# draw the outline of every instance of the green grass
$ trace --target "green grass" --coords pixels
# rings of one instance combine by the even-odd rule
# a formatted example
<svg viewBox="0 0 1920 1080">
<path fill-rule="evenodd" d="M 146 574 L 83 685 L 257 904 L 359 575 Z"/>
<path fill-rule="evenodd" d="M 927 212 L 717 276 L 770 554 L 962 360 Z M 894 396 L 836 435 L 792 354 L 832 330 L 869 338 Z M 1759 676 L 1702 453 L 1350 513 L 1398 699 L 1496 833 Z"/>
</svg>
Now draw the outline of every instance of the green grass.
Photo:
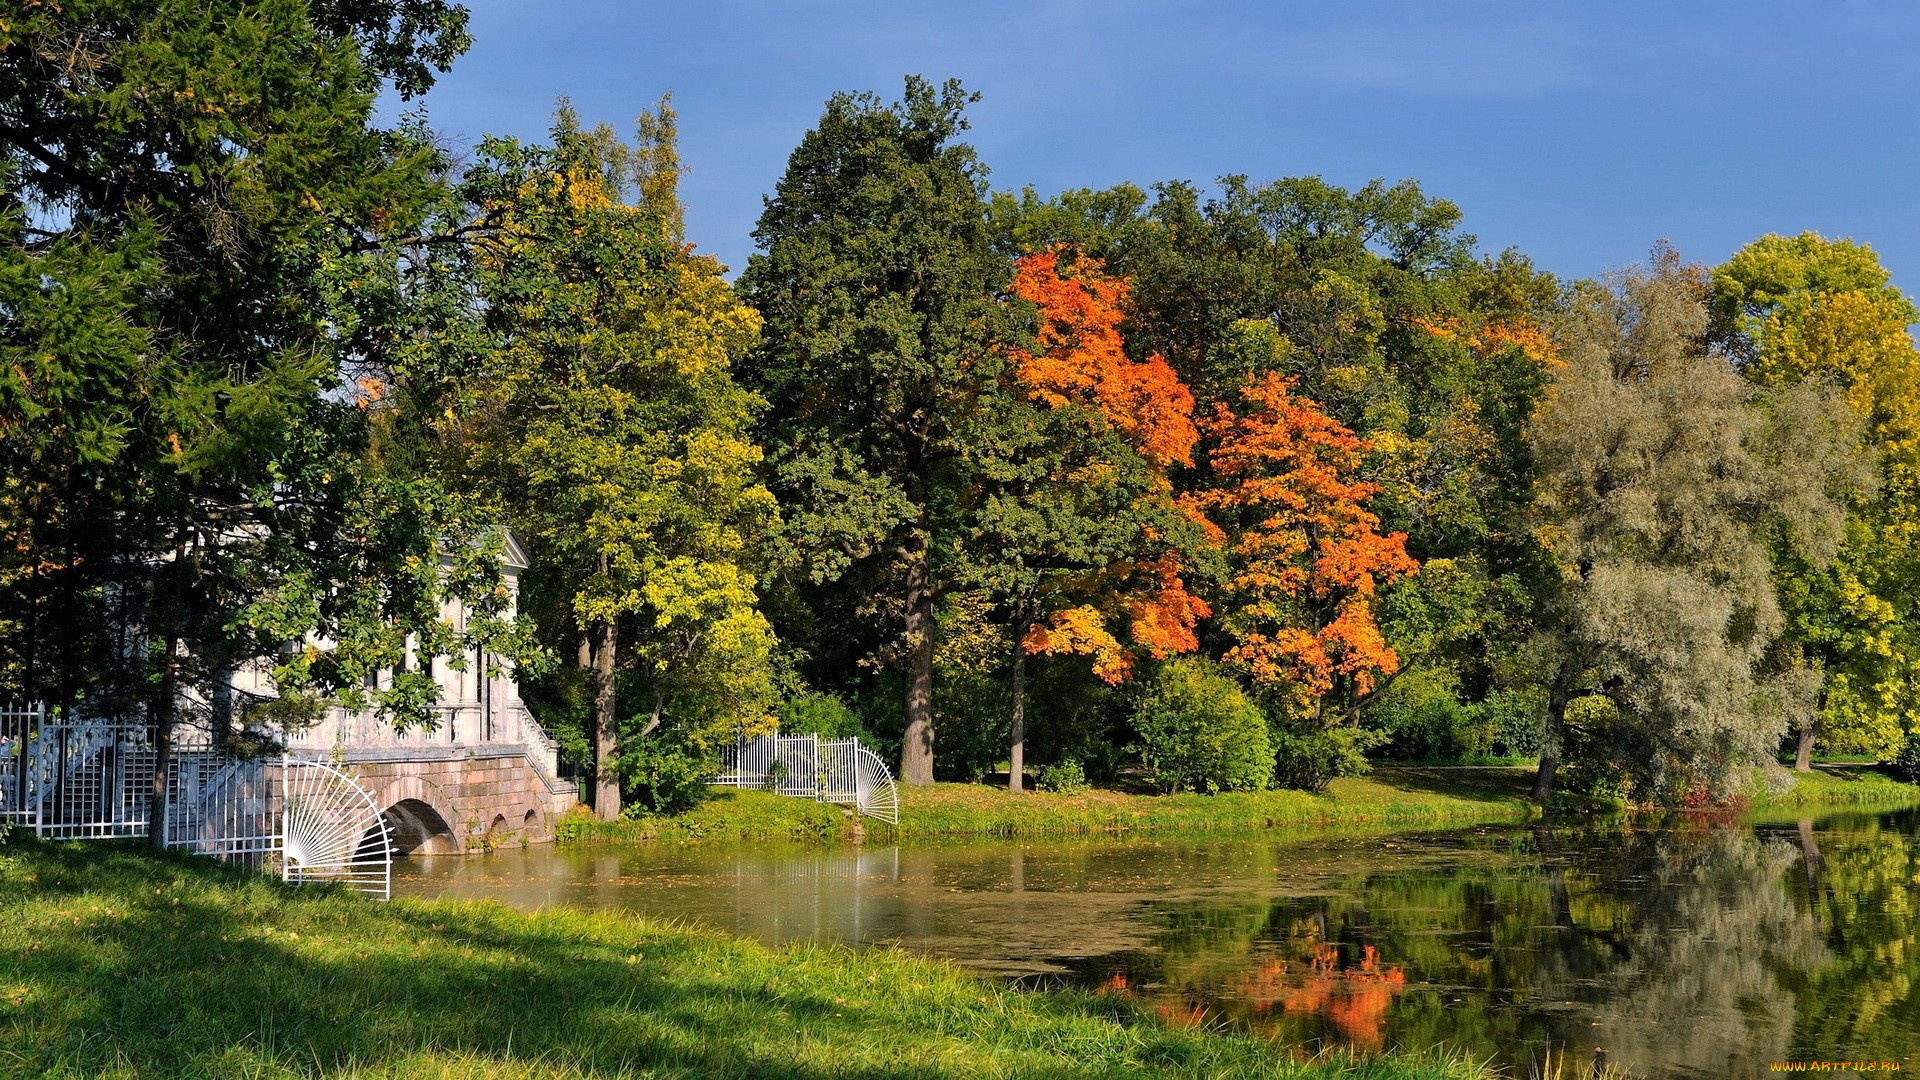
<svg viewBox="0 0 1920 1080">
<path fill-rule="evenodd" d="M 829 805 L 759 792 L 722 793 L 683 815 L 603 823 L 572 818 L 562 825 L 567 840 L 624 842 L 649 840 L 850 839 L 863 835 L 891 840 L 966 837 L 1074 836 L 1158 831 L 1199 832 L 1345 824 L 1445 825 L 1528 820 L 1535 811 L 1525 799 L 1531 772 L 1523 768 L 1446 769 L 1382 768 L 1368 777 L 1337 779 L 1322 795 L 1293 791 L 1204 795 L 1145 796 L 1099 791 L 1070 796 L 1036 792 L 1014 795 L 994 785 L 946 784 L 901 791 L 900 825 L 891 827 Z"/>
<path fill-rule="evenodd" d="M 1885 808 L 1920 805 L 1920 787 L 1893 779 L 1871 766 L 1840 766 L 1816 765 L 1810 773 L 1792 773 L 1794 780 L 1792 787 L 1780 793 L 1759 788 L 1753 796 L 1753 809 L 1761 812 L 1859 807 L 1864 808 Z"/>
<path fill-rule="evenodd" d="M 777 950 L 617 914 L 561 912 L 522 915 L 496 905 L 401 901 L 388 905 L 326 890 L 299 890 L 187 856 L 157 857 L 114 845 L 0 844 L 0 1074 L 45 1076 L 706 1077 L 1190 1076 L 1426 1078 L 1490 1076 L 1472 1063 L 1408 1057 L 1297 1059 L 1285 1048 L 1248 1037 L 1170 1026 L 1115 998 L 1077 993 L 1019 991 L 898 952 L 809 947 Z"/>
</svg>

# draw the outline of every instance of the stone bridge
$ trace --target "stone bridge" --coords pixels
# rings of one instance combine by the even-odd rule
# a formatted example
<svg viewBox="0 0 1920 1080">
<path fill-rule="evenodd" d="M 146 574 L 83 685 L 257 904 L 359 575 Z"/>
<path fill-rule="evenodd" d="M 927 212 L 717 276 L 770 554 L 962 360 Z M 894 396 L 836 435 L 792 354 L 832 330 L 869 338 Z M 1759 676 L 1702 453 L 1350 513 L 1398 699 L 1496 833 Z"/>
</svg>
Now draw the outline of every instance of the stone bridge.
<svg viewBox="0 0 1920 1080">
<path fill-rule="evenodd" d="M 289 750 L 296 755 L 323 758 L 345 767 L 377 801 L 394 837 L 396 854 L 431 854 L 475 851 L 502 844 L 552 841 L 556 819 L 580 802 L 578 786 L 559 777 L 557 746 L 521 702 L 516 675 L 497 657 L 476 652 L 455 665 L 443 657 L 431 660 L 430 670 L 441 690 L 437 727 L 396 732 L 390 723 L 370 714 L 333 709 L 319 725 L 290 737 Z M 529 564 L 526 552 L 509 533 L 502 561 L 503 582 L 517 603 L 519 578 Z M 465 628 L 467 613 L 456 599 L 442 606 L 442 618 L 451 626 Z M 373 685 L 385 684 L 393 674 L 381 671 Z M 254 692 L 271 695 L 271 687 L 262 683 Z"/>
<path fill-rule="evenodd" d="M 483 703 L 445 708 L 438 730 L 399 732 L 371 717 L 337 712 L 317 727 L 291 739 L 291 753 L 331 761 L 354 775 L 381 808 L 392 834 L 395 854 L 450 854 L 482 850 L 497 845 L 551 842 L 556 820 L 580 801 L 577 784 L 559 778 L 557 747 L 516 699 L 489 707 Z"/>
<path fill-rule="evenodd" d="M 399 731 L 375 714 L 334 708 L 311 728 L 284 734 L 289 755 L 336 765 L 374 799 L 394 841 L 394 854 L 459 853 L 500 845 L 551 841 L 556 820 L 580 801 L 578 786 L 559 777 L 557 746 L 521 702 L 516 676 L 503 659 L 477 651 L 461 658 L 433 657 L 428 669 L 441 690 L 435 725 Z M 0 825 L 18 821 L 54 835 L 99 838 L 147 835 L 148 800 L 157 758 L 150 731 L 136 721 L 53 719 L 41 705 L 10 707 L 0 702 Z M 271 790 L 261 794 L 212 748 L 210 733 L 176 730 L 173 764 L 184 788 L 191 770 L 202 800 L 229 797 L 254 837 L 267 835 L 263 815 L 278 802 Z M 264 658 L 232 672 L 231 691 L 259 701 L 277 695 Z M 209 840 L 235 824 L 199 808 L 172 816 L 166 824 Z M 515 598 L 527 555 L 510 535 L 502 565 L 507 590 Z M 442 604 L 442 617 L 451 627 L 465 628 L 467 614 L 456 599 Z M 383 670 L 369 677 L 368 689 L 389 685 L 395 673 Z M 186 693 L 182 698 L 195 712 L 209 710 L 212 703 Z M 221 783 L 242 785 L 231 794 Z"/>
</svg>

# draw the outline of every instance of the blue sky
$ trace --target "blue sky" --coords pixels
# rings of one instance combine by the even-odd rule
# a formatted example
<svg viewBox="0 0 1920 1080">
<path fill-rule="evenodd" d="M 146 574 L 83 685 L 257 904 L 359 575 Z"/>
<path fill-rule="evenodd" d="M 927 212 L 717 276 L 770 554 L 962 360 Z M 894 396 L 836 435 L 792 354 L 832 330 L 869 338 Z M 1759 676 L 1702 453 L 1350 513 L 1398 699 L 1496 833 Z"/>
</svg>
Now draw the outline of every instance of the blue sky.
<svg viewBox="0 0 1920 1080">
<path fill-rule="evenodd" d="M 1516 246 L 1549 271 L 1576 278 L 1639 259 L 1663 235 L 1689 258 L 1716 263 L 1756 235 L 1809 229 L 1871 243 L 1909 293 L 1920 286 L 1920 4 L 1892 1 L 1615 3 L 1156 3 L 1031 0 L 1027 3 L 701 2 L 660 4 L 598 0 L 470 0 L 475 47 L 425 100 L 435 125 L 461 144 L 491 133 L 542 137 L 558 97 L 569 96 L 584 119 L 630 131 L 633 116 L 668 90 L 680 113 L 690 240 L 739 270 L 752 249 L 751 228 L 789 153 L 835 90 L 872 90 L 895 99 L 905 73 L 958 78 L 981 95 L 970 135 L 1000 189 L 1031 185 L 1042 191 L 1245 173 L 1255 180 L 1313 174 L 1350 188 L 1374 177 L 1417 179 L 1429 193 L 1455 200 L 1486 251 Z"/>
</svg>

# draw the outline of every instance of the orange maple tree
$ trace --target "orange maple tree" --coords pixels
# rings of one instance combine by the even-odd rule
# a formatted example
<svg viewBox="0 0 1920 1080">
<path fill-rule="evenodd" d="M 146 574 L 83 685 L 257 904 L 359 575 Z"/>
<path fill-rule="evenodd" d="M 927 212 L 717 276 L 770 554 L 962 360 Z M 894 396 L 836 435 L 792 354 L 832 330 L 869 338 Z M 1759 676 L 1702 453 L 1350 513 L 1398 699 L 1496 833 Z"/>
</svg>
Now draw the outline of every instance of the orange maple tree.
<svg viewBox="0 0 1920 1080">
<path fill-rule="evenodd" d="M 1034 305 L 1039 317 L 1033 348 L 1010 351 L 1016 383 L 1030 400 L 1049 409 L 1078 409 L 1090 424 L 1119 432 L 1150 468 L 1135 501 L 1143 522 L 1162 510 L 1177 516 L 1169 467 L 1190 464 L 1199 436 L 1192 394 L 1169 364 L 1157 354 L 1139 362 L 1127 357 L 1120 328 L 1127 291 L 1125 280 L 1108 275 L 1100 261 L 1060 248 L 1023 257 L 1016 264 L 1011 294 Z M 1020 645 L 1029 653 L 1089 655 L 1096 675 L 1111 684 L 1125 680 L 1132 667 L 1132 654 L 1110 624 L 1123 620 L 1132 646 L 1160 658 L 1197 648 L 1196 625 L 1210 610 L 1187 586 L 1180 553 L 1152 527 L 1143 527 L 1130 557 L 1074 579 L 1088 602 L 1042 614 L 1027 626 Z"/>
<path fill-rule="evenodd" d="M 1314 706 L 1344 677 L 1356 696 L 1370 692 L 1376 679 L 1398 670 L 1399 658 L 1383 638 L 1374 612 L 1379 587 L 1418 571 L 1402 533 L 1382 534 L 1378 517 L 1366 507 L 1378 487 L 1357 477 L 1369 443 L 1323 413 L 1312 400 L 1294 395 L 1292 379 L 1271 373 L 1249 381 L 1240 391 L 1241 407 L 1237 412 L 1220 403 L 1205 427 L 1214 483 L 1190 497 L 1191 505 L 1217 528 L 1233 567 L 1226 587 L 1233 604 L 1221 624 L 1235 642 L 1226 656 L 1245 664 L 1256 681 L 1295 690 L 1303 706 Z"/>
<path fill-rule="evenodd" d="M 1033 399 L 1054 407 L 1073 405 L 1091 406 L 1105 421 L 1126 434 L 1140 452 L 1156 465 L 1191 464 L 1198 433 L 1193 417 L 1194 397 L 1169 364 L 1158 354 L 1136 362 L 1126 356 L 1120 328 L 1127 291 L 1125 280 L 1107 275 L 1100 260 L 1080 256 L 1063 268 L 1063 250 L 1031 254 L 1018 260 L 1010 293 L 1033 304 L 1041 314 L 1035 350 L 1014 350 L 1012 356 L 1017 377 Z"/>
</svg>

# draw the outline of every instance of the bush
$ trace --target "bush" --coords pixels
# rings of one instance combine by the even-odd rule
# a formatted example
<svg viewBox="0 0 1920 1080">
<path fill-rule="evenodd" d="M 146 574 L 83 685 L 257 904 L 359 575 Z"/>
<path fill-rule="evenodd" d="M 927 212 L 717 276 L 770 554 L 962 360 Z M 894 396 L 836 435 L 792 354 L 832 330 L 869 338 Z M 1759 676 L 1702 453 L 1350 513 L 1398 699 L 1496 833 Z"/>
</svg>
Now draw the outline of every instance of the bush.
<svg viewBox="0 0 1920 1080">
<path fill-rule="evenodd" d="M 802 693 L 783 703 L 778 710 L 779 729 L 782 734 L 795 735 L 813 734 L 825 739 L 864 738 L 865 732 L 858 714 L 836 695 L 828 693 Z"/>
<path fill-rule="evenodd" d="M 716 765 L 709 758 L 673 741 L 649 738 L 636 740 L 621 749 L 618 759 L 618 768 L 629 794 L 628 813 L 680 813 L 698 804 L 709 792 L 708 781 L 717 773 Z"/>
<path fill-rule="evenodd" d="M 1478 707 L 1462 704 L 1449 697 L 1439 697 L 1411 704 L 1397 702 L 1377 710 L 1374 718 L 1379 724 L 1384 747 L 1381 756 L 1391 760 L 1416 761 L 1452 761 L 1487 754 L 1495 741 L 1492 727 L 1477 715 Z"/>
<path fill-rule="evenodd" d="M 1040 790 L 1063 795 L 1079 795 L 1091 789 L 1084 769 L 1078 761 L 1068 760 L 1054 765 L 1040 767 L 1035 770 L 1035 784 Z"/>
<path fill-rule="evenodd" d="M 1538 755 L 1544 740 L 1547 705 L 1545 692 L 1537 687 L 1498 690 L 1480 708 L 1488 718 L 1494 737 L 1494 752 L 1522 756 Z"/>
<path fill-rule="evenodd" d="M 1324 790 L 1331 780 L 1342 776 L 1363 775 L 1371 769 L 1366 756 L 1368 750 L 1380 744 L 1387 736 L 1380 732 L 1348 727 L 1313 731 L 1275 730 L 1271 737 L 1275 755 L 1274 780 L 1280 787 L 1316 792 Z"/>
<path fill-rule="evenodd" d="M 598 820 L 592 809 L 584 804 L 575 804 L 555 823 L 555 840 L 565 842 L 580 838 Z"/>
<path fill-rule="evenodd" d="M 1906 736 L 1892 762 L 1892 770 L 1901 779 L 1911 783 L 1920 783 L 1920 733 L 1909 732 Z"/>
<path fill-rule="evenodd" d="M 1604 695 L 1585 695 L 1568 702 L 1566 714 L 1568 730 L 1560 779 L 1563 791 L 1594 805 L 1625 807 L 1652 794 L 1650 781 L 1657 752 L 1639 733 L 1640 729 L 1624 722 L 1616 705 Z"/>
<path fill-rule="evenodd" d="M 1263 713 L 1247 697 L 1236 682 L 1202 659 L 1181 659 L 1159 666 L 1136 703 L 1132 721 L 1142 740 L 1145 761 L 1153 782 L 1164 791 L 1196 790 L 1209 793 L 1266 789 L 1272 777 L 1274 757 Z"/>
</svg>

